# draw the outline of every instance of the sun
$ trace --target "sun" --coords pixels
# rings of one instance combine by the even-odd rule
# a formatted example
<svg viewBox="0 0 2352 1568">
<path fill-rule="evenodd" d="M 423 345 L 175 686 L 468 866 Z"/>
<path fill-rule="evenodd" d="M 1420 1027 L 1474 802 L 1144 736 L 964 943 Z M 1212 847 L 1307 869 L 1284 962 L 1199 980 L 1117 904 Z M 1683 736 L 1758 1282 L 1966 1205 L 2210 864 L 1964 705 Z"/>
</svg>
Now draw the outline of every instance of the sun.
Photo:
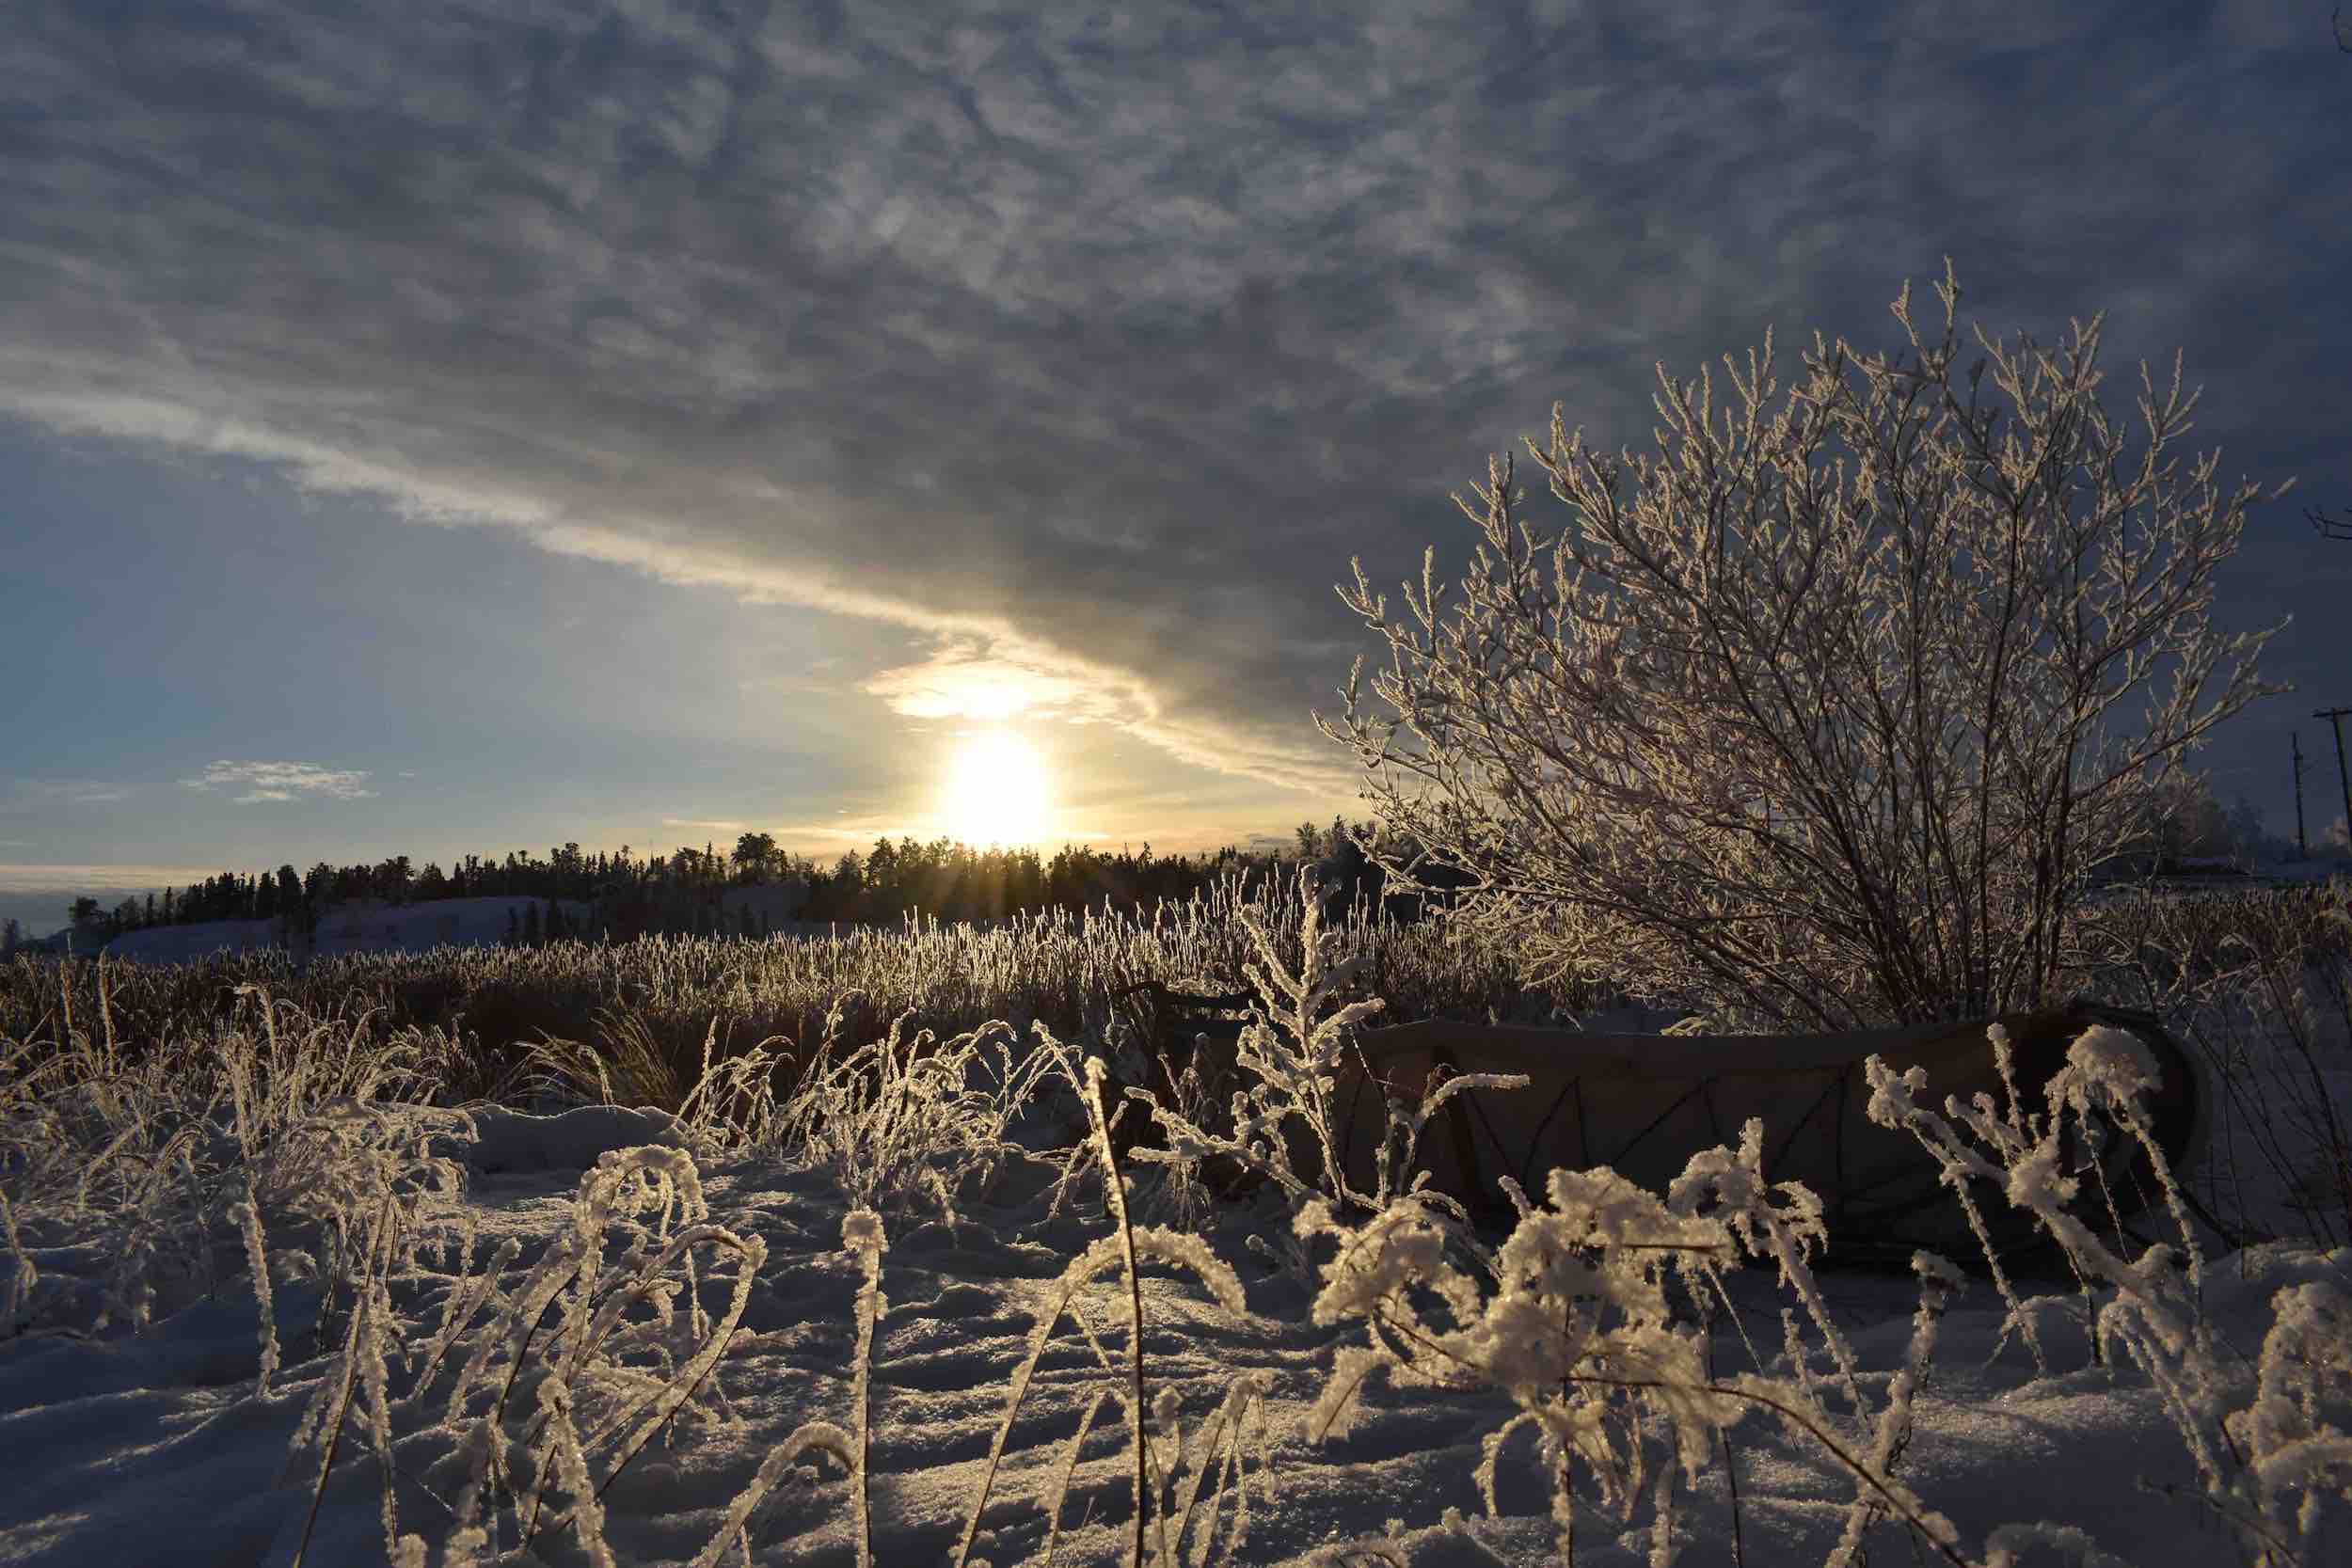
<svg viewBox="0 0 2352 1568">
<path fill-rule="evenodd" d="M 940 813 L 945 832 L 956 840 L 980 848 L 992 844 L 1009 847 L 1041 844 L 1048 830 L 1053 809 L 1051 774 L 1040 753 L 1026 740 L 1002 728 L 989 728 L 967 737 L 955 752 L 945 786 Z"/>
</svg>

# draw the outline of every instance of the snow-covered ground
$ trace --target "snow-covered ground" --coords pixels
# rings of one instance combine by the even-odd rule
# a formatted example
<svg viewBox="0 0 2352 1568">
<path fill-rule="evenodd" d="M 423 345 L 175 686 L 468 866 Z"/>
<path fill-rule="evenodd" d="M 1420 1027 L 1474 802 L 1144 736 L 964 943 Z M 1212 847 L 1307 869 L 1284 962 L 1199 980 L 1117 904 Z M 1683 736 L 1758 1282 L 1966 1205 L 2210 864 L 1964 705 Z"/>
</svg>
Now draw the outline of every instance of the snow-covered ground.
<svg viewBox="0 0 2352 1568">
<path fill-rule="evenodd" d="M 422 951 L 440 946 L 489 945 L 507 939 L 511 917 L 520 921 L 534 906 L 544 913 L 545 901 L 527 897 L 485 896 L 394 905 L 374 901 L 359 901 L 332 907 L 322 915 L 310 951 L 321 957 L 384 951 Z M 272 919 L 151 927 L 115 938 L 103 950 L 106 958 L 161 965 L 192 962 L 216 954 L 286 945 L 279 924 Z M 568 919 L 585 919 L 589 906 L 576 901 L 556 901 Z"/>
<path fill-rule="evenodd" d="M 289 1440 L 319 1383 L 332 1375 L 348 1317 L 341 1299 L 323 1326 L 316 1284 L 280 1282 L 275 1310 L 286 1358 L 269 1396 L 259 1397 L 256 1297 L 241 1277 L 135 1335 L 31 1335 L 0 1345 L 0 1562 L 284 1565 L 304 1533 L 318 1450 L 289 1463 Z M 1272 1200 L 1216 1219 L 1203 1234 L 1242 1280 L 1246 1310 L 1221 1308 L 1191 1276 L 1147 1263 L 1142 1285 L 1148 1385 L 1173 1390 L 1193 1443 L 1239 1374 L 1263 1374 L 1272 1471 L 1251 1475 L 1248 1538 L 1229 1560 L 1251 1564 L 1370 1563 L 1380 1559 L 1336 1549 L 1393 1532 L 1410 1568 L 1556 1562 L 1547 1485 L 1524 1433 L 1503 1452 L 1491 1521 L 1473 1483 L 1484 1439 L 1513 1413 L 1502 1397 L 1374 1386 L 1363 1417 L 1343 1440 L 1306 1441 L 1300 1420 L 1362 1328 L 1315 1327 L 1306 1281 L 1248 1245 L 1253 1232 L 1279 1244 L 1287 1227 Z M 2018 1343 L 2002 1344 L 2000 1304 L 1988 1285 L 1970 1286 L 1948 1315 L 1898 1475 L 1955 1523 L 1973 1560 L 1996 1525 L 2061 1521 L 2138 1568 L 2198 1568 L 2243 1560 L 2234 1538 L 2201 1506 L 2194 1468 L 2145 1375 L 2094 1365 L 2068 1288 L 2033 1305 L 2054 1369 L 2040 1376 Z M 891 1219 L 871 1387 L 875 1560 L 894 1568 L 948 1561 L 1006 1408 L 1009 1382 L 1057 1276 L 1109 1227 L 1097 1199 L 1050 1213 L 1048 1173 L 1018 1164 L 954 1224 Z M 702 1554 L 765 1457 L 804 1421 L 851 1429 L 859 1260 L 842 1247 L 846 1202 L 823 1174 L 741 1162 L 704 1166 L 711 1221 L 767 1247 L 738 1336 L 689 1421 L 642 1453 L 602 1497 L 607 1533 L 619 1564 L 683 1563 Z M 1124 1385 L 1126 1297 L 1114 1268 L 1077 1300 L 1117 1370 L 1107 1372 L 1066 1318 L 1048 1347 L 1007 1447 L 974 1554 L 1001 1567 L 1042 1560 L 1047 1526 L 1040 1502 L 1098 1391 Z M 522 1249 L 498 1277 L 510 1291 L 570 1221 L 581 1173 L 604 1149 L 666 1134 L 661 1117 L 594 1109 L 559 1117 L 490 1117 L 468 1161 L 482 1258 L 509 1237 Z M 1836 1540 L 1854 1482 L 1828 1457 L 1758 1414 L 1732 1431 L 1740 1551 L 1756 1566 L 1820 1563 Z M 2268 1248 L 2214 1262 L 2206 1300 L 2248 1397 L 2273 1292 L 2315 1278 L 2352 1291 L 2352 1255 Z M 822 1567 L 856 1561 L 849 1490 L 836 1465 L 813 1458 L 751 1517 L 749 1561 Z M 1104 1404 L 1083 1442 L 1062 1515 L 1062 1563 L 1125 1561 L 1132 1452 L 1115 1405 Z M 440 1396 L 404 1405 L 412 1372 L 395 1361 L 390 1378 L 399 1529 L 426 1537 L 437 1565 L 455 1491 Z M 1915 1297 L 1909 1278 L 1828 1274 L 1825 1293 L 1862 1358 L 1865 1400 L 1879 1404 L 1904 1355 Z M 333 1566 L 384 1561 L 380 1467 L 355 1429 L 325 1493 L 306 1560 Z M 1720 1325 L 1711 1346 L 1719 1376 L 1752 1369 L 1749 1338 L 1770 1364 L 1781 1350 L 1784 1296 L 1766 1273 L 1734 1277 L 1741 1322 Z M 1684 1564 L 1731 1563 L 1735 1509 L 1720 1453 L 1681 1510 Z M 1637 1528 L 1584 1514 L 1576 1560 L 1597 1567 L 1648 1560 L 1646 1509 Z M 29 1239 L 40 1272 L 92 1297 L 107 1259 L 66 1238 Z M 420 1346 L 440 1322 L 451 1280 L 430 1272 L 393 1281 L 391 1302 Z M 1915 1560 L 1900 1528 L 1880 1524 L 1867 1542 L 1874 1562 Z M 705 1268 L 700 1296 L 716 1315 L 733 1294 L 731 1259 Z M 532 1561 L 581 1562 L 566 1532 L 541 1532 Z M 2308 1563 L 2352 1562 L 2352 1541 L 2337 1536 Z M 1810 1370 L 1831 1376 L 1816 1337 Z"/>
<path fill-rule="evenodd" d="M 872 1083 L 850 1071 L 806 1164 L 703 1152 L 693 1286 L 680 1265 L 650 1272 L 685 1297 L 661 1317 L 625 1286 L 649 1238 L 603 1225 L 587 1290 L 565 1283 L 598 1160 L 634 1147 L 675 1170 L 691 1135 L 662 1113 L 591 1106 L 550 1116 L 480 1110 L 448 1211 L 472 1227 L 469 1252 L 391 1270 L 379 1303 L 356 1319 L 349 1287 L 325 1288 L 285 1212 L 310 1199 L 389 1215 L 409 1201 L 359 1178 L 455 1112 L 395 1105 L 372 1154 L 347 1101 L 322 1101 L 337 1164 L 304 1176 L 301 1120 L 244 1149 L 222 1130 L 174 1137 L 158 1202 L 202 1189 L 215 1221 L 246 1192 L 266 1189 L 278 1367 L 263 1392 L 262 1306 L 233 1225 L 187 1230 L 213 1267 L 163 1281 L 151 1327 L 97 1326 L 140 1242 L 135 1227 L 98 1231 L 89 1216 L 138 1172 L 70 1151 L 106 1145 L 116 1090 L 80 1085 L 95 1132 L 12 1145 L 20 1160 L 57 1151 L 50 1201 L 15 1211 L 29 1309 L 0 1317 L 0 1562 L 292 1564 L 384 1563 L 388 1475 L 400 1533 L 428 1546 L 403 1568 L 493 1561 L 491 1554 L 445 1556 L 494 1395 L 502 1400 L 505 1465 L 519 1466 L 569 1388 L 583 1392 L 584 1469 L 612 1557 L 592 1558 L 563 1523 L 512 1552 L 529 1508 L 500 1493 L 491 1510 L 499 1563 L 849 1565 L 859 1560 L 852 1489 L 832 1459 L 803 1454 L 738 1531 L 730 1512 L 812 1422 L 857 1431 L 861 1270 L 844 1181 L 917 1195 L 887 1212 L 869 1390 L 874 1560 L 887 1568 L 951 1562 L 1025 1361 L 1038 1370 L 1003 1444 L 971 1562 L 1111 1564 L 1128 1560 L 1134 1449 L 1115 1400 L 1127 1386 L 1129 1300 L 1112 1250 L 1058 1320 L 1051 1307 L 1066 1269 L 1114 1235 L 1098 1181 L 1015 1160 L 944 1221 L 921 1180 L 887 1186 L 856 1116 Z M 1136 1222 L 1179 1227 L 1161 1249 L 1233 1270 L 1240 1299 L 1220 1302 L 1194 1271 L 1147 1261 L 1140 1272 L 1147 1421 L 1176 1496 L 1218 1497 L 1216 1416 L 1241 1389 L 1248 1528 L 1237 1544 L 1232 1497 L 1216 1509 L 1216 1550 L 1181 1560 L 1318 1568 L 1454 1568 L 1559 1561 L 1549 1477 L 1523 1430 L 1500 1450 L 1490 1516 L 1477 1479 L 1492 1438 L 1519 1410 L 1505 1395 L 1367 1381 L 1359 1418 L 1338 1436 L 1311 1437 L 1307 1419 L 1368 1333 L 1359 1319 L 1325 1314 L 1278 1196 L 1172 1216 L 1139 1166 Z M 2118 1341 L 2094 1355 L 2085 1298 L 2070 1276 L 2020 1279 L 2046 1363 L 2039 1367 L 1991 1283 L 1972 1281 L 1953 1299 L 1903 1430 L 1877 1425 L 1902 1389 L 1918 1289 L 1906 1274 L 1825 1269 L 1820 1291 L 1857 1364 L 1851 1388 L 1808 1313 L 1767 1268 L 1730 1277 L 1734 1312 L 1712 1326 L 1706 1377 L 1760 1375 L 1825 1408 L 1826 1434 L 1852 1455 L 1895 1449 L 1891 1476 L 1955 1526 L 1958 1554 L 1983 1563 L 2001 1526 L 2048 1524 L 2081 1534 L 2026 1549 L 2016 1566 L 2187 1568 L 2251 1560 L 2202 1486 L 2177 1407 Z M 2352 1429 L 2352 1250 L 2271 1244 L 2208 1258 L 2200 1301 L 2216 1352 L 2198 1350 L 2188 1433 L 2220 1473 L 2249 1474 L 2228 1445 L 2253 1439 L 2272 1480 L 2340 1463 L 2325 1428 Z M 1824 1444 L 1750 1408 L 1721 1442 L 1708 1436 L 1661 1550 L 1647 1486 L 1626 1519 L 1601 1510 L 1581 1467 L 1577 1563 L 1821 1564 L 1845 1529 L 1860 1482 Z M 310 1410 L 380 1369 L 389 1409 L 353 1408 L 320 1491 L 322 1444 L 296 1444 Z M 615 1469 L 619 1438 L 644 1416 L 596 1403 L 647 1399 L 675 1380 L 692 1393 L 642 1452 Z M 866 1132 L 922 1148 L 957 1101 L 887 1098 Z M 2326 1497 L 2300 1568 L 2352 1564 L 2352 1502 Z M 576 1328 L 608 1307 L 630 1325 L 625 1364 L 575 1355 Z M 1486 1342 L 1490 1367 L 1534 1354 L 1561 1316 L 1512 1319 Z M 1954 1560 L 1883 1517 L 1865 1536 L 1870 1562 Z M 2297 1320 L 2313 1332 L 2297 1356 L 2266 1353 L 2282 1291 L 2321 1285 Z M 1015 1134 L 1041 1155 L 1070 1122 L 1061 1104 L 1025 1103 Z M 2010 1164 L 2010 1191 L 2050 1192 L 2060 1158 L 2056 1141 Z M 2249 1423 L 2217 1419 L 2256 1405 L 2258 1369 L 2312 1369 L 2314 1399 L 2281 1382 Z M 2177 1305 L 2186 1277 L 2134 1244 L 2140 1290 Z M 1651 1259 L 1679 1249 L 1652 1208 L 1632 1250 Z M 348 1351 L 368 1321 L 389 1325 L 389 1365 Z M 1595 1276 L 1548 1252 L 1534 1264 L 1583 1290 Z M 700 1343 L 726 1346 L 708 1377 L 679 1372 Z M 238 1159 L 301 1178 L 247 1189 Z M 742 1284 L 733 1337 L 694 1324 L 687 1303 L 723 1323 Z M 523 1296 L 535 1266 L 552 1257 L 547 1306 Z M 72 1123 L 79 1101 L 50 1095 L 37 1110 Z M 562 1480 L 543 1526 L 579 1496 Z M 2158 1362 L 2185 1369 L 2185 1335 Z M 2305 1410 L 2320 1439 L 2295 1449 Z M 1675 1336 L 1651 1325 L 1644 1355 Z"/>
</svg>

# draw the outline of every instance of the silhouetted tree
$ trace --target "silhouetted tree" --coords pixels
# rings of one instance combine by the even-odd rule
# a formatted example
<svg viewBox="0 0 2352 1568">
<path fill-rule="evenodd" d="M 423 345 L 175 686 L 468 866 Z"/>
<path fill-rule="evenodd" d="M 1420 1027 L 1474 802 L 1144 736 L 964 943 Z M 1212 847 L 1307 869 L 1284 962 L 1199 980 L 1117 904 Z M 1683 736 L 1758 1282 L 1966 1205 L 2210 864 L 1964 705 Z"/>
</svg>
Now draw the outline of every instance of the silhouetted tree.
<svg viewBox="0 0 2352 1568">
<path fill-rule="evenodd" d="M 733 860 L 739 880 L 752 885 L 765 884 L 778 863 L 780 852 L 772 835 L 765 832 L 746 832 L 739 837 L 733 852 Z"/>
</svg>

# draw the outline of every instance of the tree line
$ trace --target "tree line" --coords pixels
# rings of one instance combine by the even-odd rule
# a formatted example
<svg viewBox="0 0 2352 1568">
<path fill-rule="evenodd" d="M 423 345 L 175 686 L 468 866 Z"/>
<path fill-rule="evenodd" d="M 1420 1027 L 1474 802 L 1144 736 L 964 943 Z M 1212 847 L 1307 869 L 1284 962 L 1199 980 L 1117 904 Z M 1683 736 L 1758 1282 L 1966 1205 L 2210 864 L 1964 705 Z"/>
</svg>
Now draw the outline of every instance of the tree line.
<svg viewBox="0 0 2352 1568">
<path fill-rule="evenodd" d="M 248 875 L 227 870 L 191 886 L 123 899 L 110 909 L 87 896 L 72 900 L 68 916 L 77 937 L 99 941 L 145 927 L 232 920 L 278 920 L 292 937 L 311 935 L 326 910 L 364 899 L 397 905 L 485 896 L 509 897 L 531 906 L 516 915 L 516 941 L 553 935 L 765 934 L 781 920 L 896 926 L 914 913 L 944 921 L 1001 919 L 1047 910 L 1134 910 L 1166 899 L 1184 900 L 1228 874 L 1248 882 L 1310 861 L 1321 865 L 1323 885 L 1341 901 L 1379 900 L 1388 879 L 1362 846 L 1382 843 L 1374 825 L 1335 818 L 1327 829 L 1302 822 L 1281 851 L 1224 848 L 1194 855 L 1156 856 L 1150 843 L 1116 852 L 1066 844 L 1048 858 L 1034 848 L 977 847 L 950 839 L 878 838 L 869 850 L 847 850 L 829 868 L 782 848 L 769 832 L 744 832 L 729 851 L 683 846 L 663 856 L 584 850 L 574 841 L 539 854 L 522 849 L 418 867 L 407 854 L 338 866 L 322 860 L 302 874 L 291 863 Z M 1419 900 L 1397 898 L 1390 906 L 1401 919 L 1419 915 Z M 730 889 L 773 889 L 770 898 L 728 900 Z M 566 904 L 589 906 L 587 914 L 564 912 Z"/>
</svg>

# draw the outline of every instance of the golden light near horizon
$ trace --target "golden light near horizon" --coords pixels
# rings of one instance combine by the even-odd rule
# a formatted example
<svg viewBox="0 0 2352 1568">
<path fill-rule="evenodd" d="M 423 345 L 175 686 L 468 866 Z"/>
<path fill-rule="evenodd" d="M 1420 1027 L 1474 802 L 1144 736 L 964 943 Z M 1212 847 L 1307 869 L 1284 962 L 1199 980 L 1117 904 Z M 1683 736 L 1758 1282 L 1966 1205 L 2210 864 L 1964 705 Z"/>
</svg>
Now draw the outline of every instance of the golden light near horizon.
<svg viewBox="0 0 2352 1568">
<path fill-rule="evenodd" d="M 992 727 L 967 737 L 955 752 L 944 788 L 940 813 L 945 833 L 977 848 L 995 844 L 1009 847 L 1041 845 L 1051 828 L 1054 802 L 1051 773 L 1042 756 L 1029 742 L 1009 731 Z"/>
</svg>

